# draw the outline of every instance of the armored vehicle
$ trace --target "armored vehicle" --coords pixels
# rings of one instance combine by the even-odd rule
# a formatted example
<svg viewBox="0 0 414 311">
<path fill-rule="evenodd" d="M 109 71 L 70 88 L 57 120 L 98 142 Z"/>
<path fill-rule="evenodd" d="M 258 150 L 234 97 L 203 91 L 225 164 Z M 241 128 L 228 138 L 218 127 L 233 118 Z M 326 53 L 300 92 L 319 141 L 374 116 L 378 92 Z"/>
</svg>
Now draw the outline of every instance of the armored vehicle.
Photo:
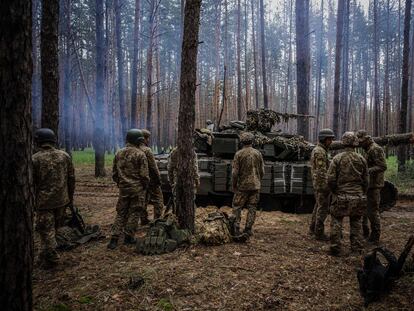
<svg viewBox="0 0 414 311">
<path fill-rule="evenodd" d="M 230 125 L 221 127 L 218 132 L 211 132 L 205 129 L 197 130 L 194 135 L 194 143 L 197 154 L 200 179 L 200 184 L 197 195 L 197 205 L 211 204 L 219 206 L 230 205 L 232 197 L 231 163 L 235 153 L 239 150 L 239 132 L 244 131 L 251 131 L 255 136 L 254 146 L 262 153 L 265 161 L 265 173 L 261 185 L 261 197 L 259 207 L 263 209 L 280 210 L 288 212 L 312 212 L 314 200 L 310 166 L 308 162 L 314 145 L 304 140 L 302 136 L 270 131 L 274 124 L 289 118 L 306 117 L 297 115 L 276 113 L 270 110 L 263 110 L 256 111 L 249 111 L 247 115 L 247 122 L 236 121 L 230 122 Z M 386 182 L 382 192 L 381 205 L 383 210 L 391 208 L 395 204 L 397 197 L 397 190 L 392 183 Z M 167 177 L 167 168 L 168 154 L 155 156 L 162 176 L 162 187 L 166 200 L 172 194 Z M 375 138 L 381 144 L 399 144 L 412 142 L 412 134 L 407 134 L 403 138 L 394 136 Z M 332 144 L 334 150 L 340 150 L 343 146 L 337 141 Z"/>
</svg>

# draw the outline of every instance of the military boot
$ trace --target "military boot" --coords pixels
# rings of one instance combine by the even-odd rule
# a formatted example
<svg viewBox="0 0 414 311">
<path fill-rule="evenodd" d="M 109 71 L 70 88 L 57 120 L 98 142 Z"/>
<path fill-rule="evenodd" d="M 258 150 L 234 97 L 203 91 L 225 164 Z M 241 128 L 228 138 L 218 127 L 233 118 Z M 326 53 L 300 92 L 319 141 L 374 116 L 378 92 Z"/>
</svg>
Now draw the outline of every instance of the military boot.
<svg viewBox="0 0 414 311">
<path fill-rule="evenodd" d="M 252 230 L 252 228 L 248 227 L 245 228 L 243 233 L 247 235 L 249 236 L 247 237 L 251 237 L 253 235 Z"/>
<path fill-rule="evenodd" d="M 107 246 L 107 248 L 112 250 L 116 248 L 118 244 L 118 237 L 111 237 L 111 239 Z"/>
<path fill-rule="evenodd" d="M 137 240 L 132 236 L 128 235 L 125 235 L 124 240 L 124 244 L 127 245 L 132 245 L 136 244 Z"/>
</svg>

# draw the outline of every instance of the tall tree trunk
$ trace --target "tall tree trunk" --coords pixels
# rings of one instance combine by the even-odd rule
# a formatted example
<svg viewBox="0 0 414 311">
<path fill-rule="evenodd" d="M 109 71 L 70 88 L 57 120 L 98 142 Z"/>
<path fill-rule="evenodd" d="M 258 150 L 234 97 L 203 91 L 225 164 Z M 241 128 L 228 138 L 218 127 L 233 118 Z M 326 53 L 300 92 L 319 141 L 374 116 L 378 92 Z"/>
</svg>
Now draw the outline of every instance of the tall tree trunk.
<svg viewBox="0 0 414 311">
<path fill-rule="evenodd" d="M 134 32 L 133 54 L 132 67 L 132 75 L 131 98 L 131 127 L 135 129 L 138 125 L 137 118 L 138 84 L 138 58 L 139 54 L 140 32 L 140 0 L 135 0 L 135 9 Z"/>
<path fill-rule="evenodd" d="M 41 43 L 41 69 L 42 91 L 42 127 L 51 128 L 58 136 L 59 122 L 59 77 L 58 54 L 58 35 L 59 13 L 59 1 L 55 0 L 42 0 Z"/>
<path fill-rule="evenodd" d="M 296 0 L 296 43 L 297 83 L 297 110 L 298 114 L 309 115 L 309 93 L 310 71 L 310 60 L 309 29 L 309 0 Z M 297 127 L 298 134 L 302 135 L 307 140 L 309 136 L 309 123 L 308 118 L 298 118 Z"/>
<path fill-rule="evenodd" d="M 71 95 L 71 36 L 71 9 L 71 0 L 65 0 L 64 17 L 64 35 L 65 33 L 64 42 L 64 62 L 63 66 L 64 76 L 63 104 L 64 120 L 64 142 L 65 148 L 67 153 L 71 154 L 72 147 L 71 134 L 72 129 L 71 122 L 71 112 L 72 108 Z"/>
<path fill-rule="evenodd" d="M 105 162 L 104 160 L 105 154 L 104 119 L 104 67 L 105 63 L 104 56 L 104 25 L 103 21 L 104 15 L 104 6 L 102 0 L 96 0 L 96 66 L 96 93 L 95 116 L 93 142 L 95 153 L 95 177 L 103 177 L 106 175 L 105 168 Z"/>
<path fill-rule="evenodd" d="M 344 9 L 344 25 L 342 57 L 342 90 L 340 96 L 341 96 L 340 105 L 341 124 L 342 132 L 346 132 L 348 129 L 348 100 L 349 82 L 348 84 L 349 76 L 349 28 L 350 0 L 345 0 Z"/>
<path fill-rule="evenodd" d="M 315 137 L 318 137 L 319 126 L 320 122 L 321 98 L 322 74 L 322 66 L 324 51 L 324 40 L 323 42 L 324 36 L 324 0 L 321 0 L 320 15 L 321 13 L 320 24 L 319 44 L 318 51 L 318 64 L 317 83 L 316 88 L 317 92 L 316 95 L 316 118 L 315 133 Z"/>
<path fill-rule="evenodd" d="M 245 22 L 244 27 L 244 55 L 245 71 L 244 69 L 245 83 L 246 93 L 245 100 L 246 114 L 250 107 L 250 100 L 251 102 L 250 93 L 250 73 L 249 75 L 250 68 L 248 54 L 248 45 L 247 40 L 248 42 L 248 0 L 245 0 L 244 5 L 244 18 Z"/>
<path fill-rule="evenodd" d="M 177 206 L 177 215 L 179 223 L 182 228 L 186 228 L 194 232 L 195 213 L 194 206 L 194 181 L 195 177 L 192 168 L 195 160 L 192 138 L 194 129 L 195 115 L 195 102 L 198 40 L 201 0 L 186 1 L 185 10 L 184 29 L 183 36 L 181 69 L 180 82 L 180 105 L 179 110 L 177 150 L 179 163 L 177 178 L 177 202 L 179 202 L 179 206 Z"/>
<path fill-rule="evenodd" d="M 220 55 L 221 27 L 221 0 L 216 0 L 216 11 L 215 34 L 215 83 L 214 88 L 213 111 L 213 120 L 214 124 L 217 124 L 219 116 L 220 89 Z"/>
<path fill-rule="evenodd" d="M 255 102 L 255 106 L 257 110 L 259 107 L 258 85 L 258 72 L 257 67 L 258 69 L 257 62 L 257 49 L 255 33 L 256 33 L 255 28 L 255 24 L 254 11 L 255 13 L 254 6 L 254 0 L 251 0 L 251 4 L 252 24 L 252 38 L 253 52 L 254 72 L 254 76 Z"/>
<path fill-rule="evenodd" d="M 41 86 L 40 75 L 40 67 L 39 69 L 40 61 L 39 49 L 40 41 L 39 43 L 40 31 L 40 22 L 39 24 L 40 17 L 39 12 L 40 4 L 40 0 L 33 0 L 32 3 L 32 50 L 33 68 L 32 91 L 32 112 L 33 124 L 34 128 L 39 128 L 41 125 L 41 105 L 40 101 L 41 97 L 40 86 Z"/>
<path fill-rule="evenodd" d="M 335 60 L 335 65 L 334 88 L 334 99 L 333 126 L 333 130 L 337 138 L 339 134 L 339 117 L 340 95 L 340 87 L 341 65 L 342 42 L 343 30 L 344 12 L 345 0 L 338 0 L 337 21 L 336 37 Z"/>
<path fill-rule="evenodd" d="M 378 0 L 373 0 L 374 5 L 373 8 L 374 12 L 373 13 L 373 20 L 374 34 L 373 47 L 374 77 L 374 104 L 373 127 L 373 132 L 374 136 L 379 136 L 380 133 L 379 128 L 380 98 L 379 93 L 379 81 L 378 74 L 379 68 L 378 70 L 379 62 L 379 51 L 378 44 L 379 46 L 378 31 Z"/>
<path fill-rule="evenodd" d="M 261 54 L 262 72 L 263 94 L 263 98 L 264 108 L 266 109 L 269 107 L 268 98 L 267 84 L 266 67 L 266 53 L 265 32 L 265 28 L 264 9 L 264 5 L 263 0 L 260 0 L 260 10 L 261 40 Z"/>
<path fill-rule="evenodd" d="M 2 310 L 32 310 L 33 227 L 32 229 L 34 200 L 32 185 L 32 127 L 31 104 L 32 60 L 32 20 L 31 1 L 19 0 L 1 0 L 0 5 L 0 121 L 1 126 L 0 137 L 0 208 L 0 263 L 2 271 L 0 275 L 0 303 Z"/>
<path fill-rule="evenodd" d="M 411 0 L 406 0 L 405 14 L 404 23 L 404 40 L 403 57 L 402 74 L 401 97 L 401 105 L 399 119 L 399 133 L 405 133 L 407 129 L 407 116 L 408 94 L 409 68 L 409 63 L 410 45 L 409 47 L 410 35 L 411 6 L 412 2 Z M 400 146 L 398 151 L 398 171 L 405 171 L 406 154 L 406 150 L 405 146 Z"/>
<path fill-rule="evenodd" d="M 147 51 L 147 86 L 146 84 L 147 90 L 147 108 L 146 123 L 146 127 L 150 132 L 152 129 L 152 89 L 153 79 L 152 81 L 153 75 L 153 57 L 154 39 L 155 31 L 154 27 L 155 23 L 155 2 L 156 0 L 150 0 L 149 33 L 149 41 Z"/>
<path fill-rule="evenodd" d="M 389 134 L 390 109 L 390 102 L 389 79 L 389 58 L 390 24 L 390 0 L 387 0 L 387 17 L 386 36 L 386 40 L 385 63 L 384 86 L 384 107 L 385 113 L 384 120 L 385 126 L 384 124 L 385 135 Z"/>
<path fill-rule="evenodd" d="M 240 1 L 242 0 L 237 0 L 237 34 L 236 39 L 237 61 L 237 108 L 238 120 L 242 120 L 242 116 L 243 112 L 242 107 L 242 87 L 241 66 L 241 47 L 240 43 L 241 29 L 241 6 Z"/>
<path fill-rule="evenodd" d="M 121 132 L 121 137 L 124 138 L 126 134 L 128 127 L 128 123 L 126 102 L 125 95 L 124 66 L 124 62 L 122 40 L 122 32 L 121 9 L 120 0 L 114 0 L 115 16 L 116 47 L 117 53 L 118 80 L 118 91 L 120 112 Z"/>
</svg>

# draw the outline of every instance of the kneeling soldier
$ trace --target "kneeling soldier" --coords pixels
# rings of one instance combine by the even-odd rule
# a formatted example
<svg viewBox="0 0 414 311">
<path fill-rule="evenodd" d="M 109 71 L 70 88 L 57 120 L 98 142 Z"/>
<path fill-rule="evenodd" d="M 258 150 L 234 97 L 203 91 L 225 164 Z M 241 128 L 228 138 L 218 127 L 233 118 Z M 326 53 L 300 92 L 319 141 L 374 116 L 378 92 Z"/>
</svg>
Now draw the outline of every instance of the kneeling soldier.
<svg viewBox="0 0 414 311">
<path fill-rule="evenodd" d="M 65 152 L 56 148 L 55 149 L 56 137 L 53 131 L 47 128 L 43 128 L 36 131 L 34 135 L 34 139 L 39 151 L 33 155 L 33 179 L 35 191 L 36 211 L 36 229 L 40 236 L 40 245 L 41 251 L 39 257 L 39 263 L 44 269 L 52 268 L 57 265 L 59 258 L 56 248 L 55 230 L 63 225 L 66 207 L 73 202 L 73 197 L 75 186 L 74 168 L 70 156 Z"/>
<path fill-rule="evenodd" d="M 232 205 L 233 207 L 234 227 L 234 235 L 240 235 L 240 230 L 241 212 L 244 207 L 248 208 L 248 213 L 244 232 L 250 236 L 252 233 L 252 228 L 255 221 L 256 210 L 259 199 L 259 194 L 261 186 L 261 180 L 264 174 L 264 163 L 262 155 L 260 152 L 252 147 L 254 137 L 253 134 L 247 132 L 240 135 L 240 140 L 244 147 L 236 153 L 232 163 L 232 179 L 234 196 Z"/>
<path fill-rule="evenodd" d="M 333 158 L 328 171 L 328 185 L 332 193 L 331 212 L 331 240 L 330 251 L 332 255 L 336 256 L 340 255 L 341 249 L 342 229 L 343 217 L 350 217 L 350 239 L 352 251 L 360 252 L 363 248 L 362 241 L 362 228 L 361 219 L 366 211 L 366 194 L 368 187 L 368 167 L 365 159 L 360 154 L 356 153 L 354 149 L 358 144 L 357 138 L 353 132 L 345 132 L 342 137 L 342 143 L 345 147 L 344 151 Z"/>
<path fill-rule="evenodd" d="M 144 138 L 142 132 L 137 129 L 130 129 L 127 134 L 126 139 L 126 147 L 118 151 L 115 156 L 113 163 L 113 174 L 112 179 L 116 182 L 119 189 L 119 195 L 116 210 L 117 214 L 112 229 L 112 234 L 110 242 L 107 247 L 110 249 L 116 248 L 120 234 L 124 232 L 124 244 L 135 244 L 135 234 L 139 220 L 145 206 L 145 202 L 146 189 L 149 182 L 148 163 L 146 156 L 140 147 L 144 142 Z"/>
</svg>

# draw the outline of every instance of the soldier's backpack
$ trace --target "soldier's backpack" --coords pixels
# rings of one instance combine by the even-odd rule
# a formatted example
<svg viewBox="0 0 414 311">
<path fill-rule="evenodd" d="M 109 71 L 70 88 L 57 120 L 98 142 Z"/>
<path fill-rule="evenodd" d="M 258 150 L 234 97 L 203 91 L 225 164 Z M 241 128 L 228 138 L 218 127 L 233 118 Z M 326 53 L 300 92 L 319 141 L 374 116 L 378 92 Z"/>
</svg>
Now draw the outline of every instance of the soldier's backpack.
<svg viewBox="0 0 414 311">
<path fill-rule="evenodd" d="M 145 237 L 137 241 L 137 252 L 146 255 L 150 255 L 161 254 L 174 251 L 177 247 L 185 243 L 189 243 L 191 235 L 189 231 L 185 230 L 179 229 L 177 223 L 173 217 L 169 217 L 166 219 L 157 219 L 150 223 L 150 227 L 147 232 Z"/>
<path fill-rule="evenodd" d="M 357 275 L 361 295 L 364 299 L 365 306 L 368 306 L 372 302 L 379 300 L 386 292 L 390 290 L 392 284 L 400 275 L 407 257 L 414 244 L 414 236 L 410 236 L 405 246 L 398 259 L 396 257 L 392 252 L 385 248 L 380 247 L 376 248 L 364 258 L 364 261 L 362 269 L 358 270 Z M 387 265 L 383 265 L 377 254 L 382 254 L 387 262 Z"/>
<path fill-rule="evenodd" d="M 208 214 L 207 218 L 203 220 L 203 224 L 200 229 L 200 242 L 207 245 L 219 245 L 231 242 L 232 238 L 230 231 L 230 227 L 228 218 L 223 212 L 217 211 L 212 213 Z"/>
</svg>

